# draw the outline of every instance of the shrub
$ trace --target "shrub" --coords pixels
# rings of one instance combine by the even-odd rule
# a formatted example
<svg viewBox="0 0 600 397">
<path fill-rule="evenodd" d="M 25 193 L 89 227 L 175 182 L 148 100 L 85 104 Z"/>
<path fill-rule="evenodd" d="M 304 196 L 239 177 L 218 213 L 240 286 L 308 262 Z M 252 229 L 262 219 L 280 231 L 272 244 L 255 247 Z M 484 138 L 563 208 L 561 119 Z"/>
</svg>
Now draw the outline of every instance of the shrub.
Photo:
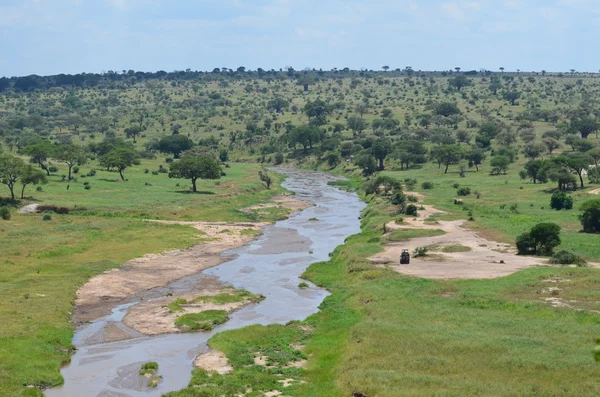
<svg viewBox="0 0 600 397">
<path fill-rule="evenodd" d="M 399 205 L 403 210 L 405 206 L 407 201 L 407 196 L 403 193 L 401 191 L 397 191 L 392 194 L 391 203 L 394 205 Z"/>
<path fill-rule="evenodd" d="M 48 170 L 52 173 L 58 172 L 58 168 L 55 166 L 50 166 L 49 168 L 48 166 Z"/>
<path fill-rule="evenodd" d="M 429 190 L 434 188 L 434 184 L 431 182 L 423 182 L 421 186 L 423 190 Z"/>
<path fill-rule="evenodd" d="M 44 221 L 48 221 L 52 220 L 52 218 L 50 214 L 45 214 L 42 219 Z"/>
<path fill-rule="evenodd" d="M 549 262 L 552 264 L 567 265 L 571 265 L 584 266 L 587 262 L 582 258 L 574 253 L 565 250 L 561 250 L 553 255 Z"/>
<path fill-rule="evenodd" d="M 147 174 L 150 172 L 149 169 L 145 168 L 147 169 L 144 169 L 144 173 Z"/>
<path fill-rule="evenodd" d="M 408 190 L 413 190 L 417 183 L 417 179 L 407 178 L 403 180 Z"/>
<path fill-rule="evenodd" d="M 573 208 L 573 198 L 564 191 L 557 191 L 552 194 L 550 205 L 551 209 L 560 210 L 564 209 L 568 210 Z"/>
<path fill-rule="evenodd" d="M 561 243 L 560 236 L 560 226 L 553 223 L 541 223 L 534 226 L 529 232 L 519 235 L 516 240 L 517 249 L 519 254 L 524 255 L 534 254 L 548 256 L 553 254 L 553 249 Z"/>
<path fill-rule="evenodd" d="M 457 195 L 460 196 L 469 196 L 471 193 L 471 189 L 468 187 L 461 187 L 457 189 Z"/>
<path fill-rule="evenodd" d="M 36 189 L 37 192 L 42 192 L 43 190 L 44 189 L 40 186 L 37 186 Z"/>
<path fill-rule="evenodd" d="M 458 183 L 454 183 L 452 186 L 456 189 L 458 189 L 460 186 L 460 184 Z"/>
<path fill-rule="evenodd" d="M 309 287 L 309 286 L 306 282 L 303 282 L 299 283 L 298 287 L 301 289 L 304 289 Z"/>
<path fill-rule="evenodd" d="M 581 212 L 579 218 L 583 227 L 585 233 L 600 233 L 600 199 L 595 199 L 585 202 L 581 207 Z"/>
<path fill-rule="evenodd" d="M 409 204 L 406 208 L 406 215 L 415 216 L 419 215 L 418 214 L 418 210 L 417 207 L 413 204 Z"/>
<path fill-rule="evenodd" d="M 96 172 L 97 174 L 96 170 L 92 169 L 87 175 L 88 177 L 92 177 L 96 176 Z"/>
<path fill-rule="evenodd" d="M 4 220 L 10 220 L 11 218 L 11 213 L 9 208 L 5 206 L 1 206 L 3 207 L 0 207 L 0 218 L 2 218 Z"/>
<path fill-rule="evenodd" d="M 74 166 L 72 170 L 74 174 L 75 174 L 79 173 L 80 169 L 79 166 Z"/>
<path fill-rule="evenodd" d="M 417 247 L 414 251 L 413 255 L 415 258 L 422 257 L 427 255 L 428 249 L 427 247 Z"/>
<path fill-rule="evenodd" d="M 70 213 L 70 209 L 66 207 L 61 207 L 54 205 L 41 205 L 39 206 L 38 206 L 36 211 L 39 213 L 49 212 L 53 212 L 57 214 L 68 214 Z"/>
<path fill-rule="evenodd" d="M 276 153 L 274 157 L 275 163 L 275 165 L 279 165 L 283 163 L 284 161 L 284 155 L 281 153 Z"/>
</svg>

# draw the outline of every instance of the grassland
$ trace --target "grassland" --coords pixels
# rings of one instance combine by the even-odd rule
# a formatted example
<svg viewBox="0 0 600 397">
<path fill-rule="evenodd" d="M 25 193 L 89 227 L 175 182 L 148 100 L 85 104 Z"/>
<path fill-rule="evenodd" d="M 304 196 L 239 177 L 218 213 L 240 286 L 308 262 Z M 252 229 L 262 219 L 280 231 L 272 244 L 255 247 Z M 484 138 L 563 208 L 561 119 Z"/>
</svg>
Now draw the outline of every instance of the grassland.
<svg viewBox="0 0 600 397">
<path fill-rule="evenodd" d="M 203 236 L 192 227 L 144 222 L 145 218 L 173 219 L 207 221 L 247 221 L 253 219 L 268 221 L 274 219 L 268 211 L 262 217 L 255 214 L 247 214 L 238 210 L 261 202 L 282 189 L 277 184 L 267 191 L 255 175 L 260 168 L 254 165 L 233 163 L 219 182 L 207 181 L 199 183 L 201 193 L 193 195 L 185 192 L 185 181 L 168 178 L 166 174 L 153 175 L 144 173 L 144 167 L 157 168 L 159 162 L 149 161 L 129 170 L 127 182 L 115 181 L 115 174 L 101 171 L 94 164 L 80 169 L 80 175 L 86 174 L 93 168 L 98 170 L 95 177 L 78 177 L 76 181 L 62 182 L 61 168 L 40 191 L 30 191 L 36 200 L 22 200 L 17 206 L 33 203 L 65 206 L 76 210 L 67 215 L 51 214 L 51 221 L 42 221 L 43 214 L 20 214 L 13 208 L 11 220 L 0 222 L 0 245 L 2 249 L 2 272 L 0 276 L 0 349 L 0 396 L 16 396 L 25 384 L 42 388 L 62 383 L 59 368 L 69 360 L 73 330 L 69 321 L 76 290 L 92 276 L 107 270 L 118 267 L 130 259 L 175 248 L 185 248 L 202 241 Z M 83 181 L 89 181 L 92 188 L 85 191 Z"/>
</svg>

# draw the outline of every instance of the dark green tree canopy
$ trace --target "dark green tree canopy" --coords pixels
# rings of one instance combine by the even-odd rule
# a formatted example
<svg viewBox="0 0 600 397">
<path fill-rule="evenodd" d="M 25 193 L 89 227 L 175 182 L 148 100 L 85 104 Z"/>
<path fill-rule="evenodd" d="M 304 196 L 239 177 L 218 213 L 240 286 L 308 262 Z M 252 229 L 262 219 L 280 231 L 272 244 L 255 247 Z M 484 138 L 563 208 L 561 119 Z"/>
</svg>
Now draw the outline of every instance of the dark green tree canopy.
<svg viewBox="0 0 600 397">
<path fill-rule="evenodd" d="M 160 152 L 173 154 L 174 158 L 179 158 L 182 152 L 186 151 L 193 147 L 193 143 L 187 136 L 181 135 L 172 135 L 161 138 L 158 144 L 158 148 Z"/>
<path fill-rule="evenodd" d="M 190 179 L 192 183 L 192 188 L 193 192 L 197 192 L 197 187 L 196 183 L 197 179 L 221 179 L 222 171 L 220 166 L 214 155 L 204 154 L 195 155 L 193 154 L 186 154 L 179 160 L 172 163 L 170 167 L 169 177 L 173 178 Z"/>
</svg>

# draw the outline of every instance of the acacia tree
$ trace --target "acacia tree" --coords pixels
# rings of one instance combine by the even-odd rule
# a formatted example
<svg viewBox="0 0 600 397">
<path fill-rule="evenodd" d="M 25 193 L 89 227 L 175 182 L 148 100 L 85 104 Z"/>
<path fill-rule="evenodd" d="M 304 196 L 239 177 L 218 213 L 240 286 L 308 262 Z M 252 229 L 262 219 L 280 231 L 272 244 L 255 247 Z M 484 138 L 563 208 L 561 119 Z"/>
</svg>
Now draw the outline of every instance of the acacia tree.
<svg viewBox="0 0 600 397">
<path fill-rule="evenodd" d="M 132 126 L 125 128 L 125 135 L 129 138 L 133 138 L 133 142 L 136 143 L 136 137 L 141 135 L 146 129 L 146 127 L 142 125 L 132 125 Z"/>
<path fill-rule="evenodd" d="M 440 145 L 435 147 L 431 149 L 431 157 L 439 163 L 437 164 L 441 167 L 442 164 L 445 165 L 445 169 L 444 173 L 446 174 L 450 165 L 452 164 L 456 164 L 465 157 L 466 152 L 463 146 L 459 144 L 450 144 L 446 145 Z"/>
<path fill-rule="evenodd" d="M 585 139 L 591 134 L 597 131 L 600 126 L 597 120 L 589 116 L 582 117 L 572 120 L 570 126 L 573 131 L 580 133 L 582 138 Z"/>
<path fill-rule="evenodd" d="M 140 157 L 138 153 L 134 150 L 130 148 L 125 147 L 121 147 L 115 149 L 104 155 L 99 159 L 99 164 L 108 169 L 112 168 L 116 168 L 120 176 L 123 181 L 125 180 L 123 172 L 129 167 L 140 164 Z"/>
<path fill-rule="evenodd" d="M 6 154 L 2 154 L 4 155 L 0 155 L 0 183 L 5 184 L 9 188 L 11 195 L 11 199 L 14 200 L 15 198 L 14 189 L 16 184 L 23 176 L 25 172 L 26 166 L 25 162 L 19 158 Z"/>
<path fill-rule="evenodd" d="M 84 147 L 71 144 L 63 145 L 59 147 L 55 155 L 57 160 L 61 162 L 66 163 L 68 167 L 68 179 L 71 180 L 72 178 L 72 168 L 76 165 L 82 165 L 86 163 L 88 159 L 88 153 Z"/>
<path fill-rule="evenodd" d="M 31 165 L 27 165 L 23 170 L 23 174 L 21 178 L 21 183 L 22 187 L 21 192 L 21 199 L 24 199 L 24 193 L 27 186 L 31 184 L 35 185 L 47 183 L 47 179 L 45 174 L 41 171 L 34 169 Z"/>
<path fill-rule="evenodd" d="M 327 116 L 332 113 L 332 108 L 321 99 L 317 99 L 314 101 L 308 101 L 304 108 L 304 111 L 309 118 L 311 124 L 317 126 L 325 125 L 327 122 Z"/>
<path fill-rule="evenodd" d="M 378 162 L 378 170 L 384 170 L 384 161 L 386 157 L 390 154 L 392 150 L 392 146 L 389 141 L 384 139 L 380 139 L 373 144 L 371 149 L 374 157 Z"/>
<path fill-rule="evenodd" d="M 219 164 L 215 157 L 209 154 L 186 154 L 179 160 L 171 164 L 170 168 L 169 177 L 173 178 L 190 179 L 192 183 L 192 191 L 197 193 L 197 179 L 220 179 L 222 172 Z"/>
<path fill-rule="evenodd" d="M 571 153 L 560 156 L 555 159 L 555 163 L 566 167 L 570 170 L 578 175 L 580 182 L 580 186 L 583 190 L 584 186 L 584 181 L 583 177 L 584 173 L 589 167 L 592 160 L 588 155 L 581 153 Z"/>
<path fill-rule="evenodd" d="M 25 148 L 24 153 L 30 156 L 30 163 L 36 164 L 50 176 L 50 173 L 47 162 L 52 156 L 55 151 L 55 147 L 53 146 L 51 142 L 45 140 L 35 144 L 30 145 Z"/>
<path fill-rule="evenodd" d="M 157 146 L 159 150 L 164 153 L 171 153 L 176 159 L 180 157 L 181 153 L 192 148 L 193 143 L 187 136 L 181 135 L 172 135 L 161 138 Z"/>
</svg>

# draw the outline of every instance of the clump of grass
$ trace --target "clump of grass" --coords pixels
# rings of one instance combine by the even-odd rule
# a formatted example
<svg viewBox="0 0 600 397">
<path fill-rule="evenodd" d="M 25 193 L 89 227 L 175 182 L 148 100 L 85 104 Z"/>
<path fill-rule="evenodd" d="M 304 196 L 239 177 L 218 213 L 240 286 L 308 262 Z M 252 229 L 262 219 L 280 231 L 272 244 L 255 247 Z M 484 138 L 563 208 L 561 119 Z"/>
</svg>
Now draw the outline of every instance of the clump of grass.
<svg viewBox="0 0 600 397">
<path fill-rule="evenodd" d="M 298 287 L 301 289 L 305 289 L 309 287 L 309 286 L 306 282 L 302 282 L 298 284 Z"/>
<path fill-rule="evenodd" d="M 576 254 L 572 252 L 565 250 L 561 250 L 553 255 L 549 261 L 551 264 L 564 265 L 576 265 L 583 268 L 587 263 L 583 258 Z"/>
<path fill-rule="evenodd" d="M 168 304 L 168 308 L 170 313 L 173 313 L 179 311 L 183 311 L 183 309 L 181 306 L 182 304 L 186 304 L 188 303 L 186 299 L 177 299 L 172 302 Z"/>
<path fill-rule="evenodd" d="M 141 375 L 148 375 L 146 374 L 152 375 L 156 374 L 159 368 L 159 367 L 158 363 L 154 362 L 147 362 L 142 365 L 140 370 L 139 373 Z"/>
<path fill-rule="evenodd" d="M 427 256 L 428 250 L 428 248 L 426 247 L 419 247 L 415 248 L 413 255 L 415 258 Z"/>
<path fill-rule="evenodd" d="M 469 252 L 473 250 L 469 247 L 467 247 L 462 245 L 450 245 L 443 247 L 442 252 L 446 253 L 450 253 Z"/>
<path fill-rule="evenodd" d="M 311 218 L 310 217 L 309 221 L 318 221 L 319 219 L 315 217 Z"/>
<path fill-rule="evenodd" d="M 221 310 L 209 310 L 198 313 L 185 314 L 179 317 L 175 321 L 175 325 L 189 331 L 211 331 L 215 325 L 219 325 L 224 323 L 229 319 L 227 311 Z"/>
<path fill-rule="evenodd" d="M 253 294 L 248 291 L 244 290 L 232 290 L 231 292 L 223 293 L 215 295 L 209 296 L 200 296 L 196 298 L 192 301 L 193 303 L 204 302 L 208 302 L 218 304 L 224 304 L 248 301 L 255 303 L 257 303 L 265 299 L 264 295 Z"/>
<path fill-rule="evenodd" d="M 262 234 L 262 231 L 257 229 L 247 228 L 249 229 L 243 229 L 240 231 L 240 235 L 254 237 L 258 236 Z"/>
</svg>

